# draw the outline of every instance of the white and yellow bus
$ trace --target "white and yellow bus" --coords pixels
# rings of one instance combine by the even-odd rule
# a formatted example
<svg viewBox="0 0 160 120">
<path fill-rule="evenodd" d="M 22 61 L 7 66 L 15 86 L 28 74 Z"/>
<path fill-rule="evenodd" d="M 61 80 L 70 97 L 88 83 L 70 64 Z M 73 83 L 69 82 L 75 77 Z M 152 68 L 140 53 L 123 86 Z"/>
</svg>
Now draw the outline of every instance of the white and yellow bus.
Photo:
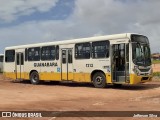
<svg viewBox="0 0 160 120">
<path fill-rule="evenodd" d="M 3 67 L 4 55 L 2 54 L 0 54 L 0 73 L 3 73 Z"/>
<path fill-rule="evenodd" d="M 32 84 L 37 84 L 41 81 L 62 81 L 85 82 L 92 82 L 95 87 L 102 88 L 107 84 L 121 85 L 124 84 L 136 84 L 151 81 L 152 77 L 151 57 L 150 52 L 150 48 L 149 41 L 147 37 L 142 35 L 129 33 L 119 34 L 104 36 L 100 36 L 88 38 L 77 39 L 61 41 L 50 42 L 33 44 L 27 45 L 23 45 L 10 47 L 6 47 L 5 51 L 4 72 L 5 76 L 10 78 L 24 80 L 30 80 Z"/>
</svg>

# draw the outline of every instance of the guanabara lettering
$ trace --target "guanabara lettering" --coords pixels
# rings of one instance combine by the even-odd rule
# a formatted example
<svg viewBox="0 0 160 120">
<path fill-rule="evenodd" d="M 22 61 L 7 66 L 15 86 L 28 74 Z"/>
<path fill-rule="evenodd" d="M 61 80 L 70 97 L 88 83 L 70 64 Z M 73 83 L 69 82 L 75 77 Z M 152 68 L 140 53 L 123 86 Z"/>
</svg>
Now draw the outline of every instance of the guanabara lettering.
<svg viewBox="0 0 160 120">
<path fill-rule="evenodd" d="M 46 63 L 34 63 L 34 67 L 49 67 L 58 66 L 57 63 L 52 62 L 48 62 Z"/>
</svg>

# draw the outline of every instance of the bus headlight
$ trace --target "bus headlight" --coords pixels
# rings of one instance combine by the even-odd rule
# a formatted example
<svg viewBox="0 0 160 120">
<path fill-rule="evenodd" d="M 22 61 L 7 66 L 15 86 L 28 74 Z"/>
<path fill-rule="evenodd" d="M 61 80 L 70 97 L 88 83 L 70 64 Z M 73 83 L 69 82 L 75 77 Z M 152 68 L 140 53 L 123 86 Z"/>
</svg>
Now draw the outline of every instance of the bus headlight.
<svg viewBox="0 0 160 120">
<path fill-rule="evenodd" d="M 138 66 L 134 66 L 134 69 L 133 70 L 136 75 L 140 75 L 139 74 Z"/>
<path fill-rule="evenodd" d="M 152 75 L 153 73 L 153 69 L 151 68 L 149 72 L 149 75 Z"/>
</svg>

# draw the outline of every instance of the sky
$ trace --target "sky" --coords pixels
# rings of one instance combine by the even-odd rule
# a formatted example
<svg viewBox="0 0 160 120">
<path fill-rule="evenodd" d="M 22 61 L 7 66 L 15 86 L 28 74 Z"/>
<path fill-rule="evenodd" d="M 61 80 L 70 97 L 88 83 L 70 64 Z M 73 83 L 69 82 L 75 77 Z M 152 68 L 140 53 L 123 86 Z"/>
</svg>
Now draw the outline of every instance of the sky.
<svg viewBox="0 0 160 120">
<path fill-rule="evenodd" d="M 129 32 L 133 33 L 137 33 L 145 35 L 149 38 L 150 42 L 151 48 L 152 53 L 156 52 L 160 52 L 160 7 L 160 0 L 0 0 L 0 53 L 3 53 L 5 47 L 17 45 L 28 44 L 43 42 L 47 42 L 61 40 L 80 38 L 96 36 L 105 35 L 124 33 L 128 33 Z"/>
</svg>

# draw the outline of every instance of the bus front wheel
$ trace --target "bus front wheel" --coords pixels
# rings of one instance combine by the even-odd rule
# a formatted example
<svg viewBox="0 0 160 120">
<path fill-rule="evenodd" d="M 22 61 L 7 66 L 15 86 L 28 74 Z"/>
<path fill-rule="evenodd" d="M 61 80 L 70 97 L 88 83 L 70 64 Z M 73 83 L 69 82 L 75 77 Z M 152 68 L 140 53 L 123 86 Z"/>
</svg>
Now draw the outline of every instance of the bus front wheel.
<svg viewBox="0 0 160 120">
<path fill-rule="evenodd" d="M 31 83 L 35 85 L 39 84 L 39 82 L 40 82 L 38 73 L 35 71 L 31 73 L 30 78 Z"/>
<path fill-rule="evenodd" d="M 94 74 L 93 79 L 93 83 L 96 88 L 105 88 L 106 84 L 106 78 L 104 74 L 100 72 L 98 72 Z"/>
</svg>

